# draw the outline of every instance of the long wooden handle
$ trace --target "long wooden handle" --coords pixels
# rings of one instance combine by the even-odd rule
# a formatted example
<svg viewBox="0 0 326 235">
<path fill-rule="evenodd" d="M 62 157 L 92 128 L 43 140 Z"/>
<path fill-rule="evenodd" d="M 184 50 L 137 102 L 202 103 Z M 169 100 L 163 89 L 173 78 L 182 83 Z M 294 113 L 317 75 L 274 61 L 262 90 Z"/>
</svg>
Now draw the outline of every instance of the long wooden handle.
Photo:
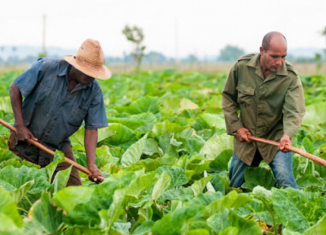
<svg viewBox="0 0 326 235">
<path fill-rule="evenodd" d="M 77 168 L 79 170 L 87 174 L 87 175 L 91 175 L 91 172 L 86 168 L 73 161 L 72 160 L 65 157 L 65 162 L 70 164 Z M 53 156 L 55 155 L 55 152 L 52 150 L 48 148 L 40 143 L 36 141 L 31 139 L 32 140 L 30 140 L 33 145 L 39 148 L 45 152 L 48 153 Z M 7 128 L 14 132 L 16 132 L 16 128 L 11 125 L 3 120 L 1 119 L 0 118 L 0 123 Z M 100 177 L 98 177 L 98 179 L 100 182 L 104 181 L 104 178 Z"/>
<path fill-rule="evenodd" d="M 315 162 L 326 167 L 326 162 L 325 160 L 320 158 L 316 156 L 306 152 L 300 149 L 296 148 L 292 146 L 287 146 L 286 144 L 285 148 L 290 151 L 294 152 Z M 279 145 L 279 143 L 278 142 L 269 140 L 254 136 L 252 136 L 248 139 L 255 141 L 271 145 L 278 147 Z"/>
</svg>

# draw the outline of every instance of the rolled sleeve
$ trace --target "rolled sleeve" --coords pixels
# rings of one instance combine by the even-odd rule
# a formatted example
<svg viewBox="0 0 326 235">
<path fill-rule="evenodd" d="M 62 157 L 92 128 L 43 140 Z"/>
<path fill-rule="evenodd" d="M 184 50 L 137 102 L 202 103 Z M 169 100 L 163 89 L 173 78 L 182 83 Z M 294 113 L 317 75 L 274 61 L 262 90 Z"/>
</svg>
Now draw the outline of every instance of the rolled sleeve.
<svg viewBox="0 0 326 235">
<path fill-rule="evenodd" d="M 97 94 L 93 99 L 88 110 L 88 112 L 85 118 L 85 129 L 97 129 L 105 127 L 109 126 L 108 125 L 105 109 L 105 107 L 102 92 L 99 88 L 99 92 L 97 92 Z"/>
<path fill-rule="evenodd" d="M 25 98 L 29 96 L 33 91 L 38 82 L 40 81 L 41 77 L 42 68 L 43 60 L 41 57 L 37 62 L 32 65 L 32 67 L 27 70 L 19 76 L 14 80 L 14 83 L 21 93 Z"/>
</svg>

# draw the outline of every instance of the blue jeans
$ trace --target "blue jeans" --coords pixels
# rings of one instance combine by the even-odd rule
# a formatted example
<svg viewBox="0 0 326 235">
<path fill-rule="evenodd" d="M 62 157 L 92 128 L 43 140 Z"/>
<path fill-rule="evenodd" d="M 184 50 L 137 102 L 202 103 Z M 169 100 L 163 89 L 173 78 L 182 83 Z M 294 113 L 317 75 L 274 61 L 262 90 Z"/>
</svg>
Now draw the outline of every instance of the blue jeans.
<svg viewBox="0 0 326 235">
<path fill-rule="evenodd" d="M 285 153 L 278 151 L 272 161 L 269 165 L 271 168 L 275 178 L 279 186 L 283 188 L 291 187 L 297 189 L 298 187 L 294 178 L 292 167 L 292 152 Z M 230 183 L 230 187 L 239 188 L 244 182 L 244 174 L 245 170 L 248 165 L 243 162 L 233 153 L 229 173 Z M 260 161 L 261 162 L 262 158 L 258 150 L 257 151 L 253 161 L 250 167 L 255 167 L 259 166 Z"/>
</svg>

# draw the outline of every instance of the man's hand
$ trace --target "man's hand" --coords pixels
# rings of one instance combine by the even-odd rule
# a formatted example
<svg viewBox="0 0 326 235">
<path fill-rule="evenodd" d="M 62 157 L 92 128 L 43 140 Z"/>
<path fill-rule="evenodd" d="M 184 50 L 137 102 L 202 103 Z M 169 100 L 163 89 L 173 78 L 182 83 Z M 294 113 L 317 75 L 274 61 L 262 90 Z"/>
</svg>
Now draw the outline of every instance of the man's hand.
<svg viewBox="0 0 326 235">
<path fill-rule="evenodd" d="M 240 142 L 247 141 L 245 142 L 249 143 L 252 141 L 248 138 L 251 137 L 251 135 L 250 131 L 246 128 L 239 128 L 236 132 L 236 136 Z"/>
<path fill-rule="evenodd" d="M 18 141 L 23 141 L 27 143 L 29 145 L 31 144 L 31 140 L 38 141 L 38 140 L 25 125 L 16 125 L 16 133 Z"/>
<path fill-rule="evenodd" d="M 279 149 L 280 150 L 285 153 L 286 153 L 290 151 L 286 149 L 285 146 L 292 146 L 292 143 L 289 136 L 287 135 L 285 135 L 281 138 L 280 143 L 278 147 Z"/>
<path fill-rule="evenodd" d="M 94 182 L 96 183 L 100 183 L 103 181 L 98 178 L 102 178 L 103 179 L 104 177 L 98 168 L 94 165 L 91 166 L 88 167 L 88 168 L 91 173 L 91 175 L 89 175 L 89 179 Z"/>
</svg>

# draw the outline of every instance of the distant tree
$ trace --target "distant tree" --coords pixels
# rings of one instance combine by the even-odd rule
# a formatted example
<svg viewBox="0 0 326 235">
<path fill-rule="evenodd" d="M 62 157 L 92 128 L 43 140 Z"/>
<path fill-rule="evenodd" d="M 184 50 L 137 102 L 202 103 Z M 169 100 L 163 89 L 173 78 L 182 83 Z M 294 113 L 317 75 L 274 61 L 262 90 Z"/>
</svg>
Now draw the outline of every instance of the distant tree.
<svg viewBox="0 0 326 235">
<path fill-rule="evenodd" d="M 245 52 L 244 50 L 240 48 L 235 46 L 228 45 L 220 51 L 220 54 L 218 58 L 219 61 L 230 62 L 232 62 L 236 60 L 241 56 L 245 54 Z"/>
<path fill-rule="evenodd" d="M 122 32 L 126 37 L 128 41 L 130 41 L 134 43 L 135 45 L 135 50 L 131 54 L 133 57 L 136 63 L 136 72 L 139 72 L 140 70 L 141 62 L 143 57 L 145 56 L 144 51 L 146 47 L 143 45 L 142 44 L 144 37 L 143 30 L 140 28 L 136 26 L 132 27 L 130 27 L 127 25 L 126 25 Z"/>
<path fill-rule="evenodd" d="M 143 59 L 145 63 L 152 64 L 162 64 L 167 62 L 167 58 L 161 53 L 153 51 L 149 52 Z"/>
</svg>

